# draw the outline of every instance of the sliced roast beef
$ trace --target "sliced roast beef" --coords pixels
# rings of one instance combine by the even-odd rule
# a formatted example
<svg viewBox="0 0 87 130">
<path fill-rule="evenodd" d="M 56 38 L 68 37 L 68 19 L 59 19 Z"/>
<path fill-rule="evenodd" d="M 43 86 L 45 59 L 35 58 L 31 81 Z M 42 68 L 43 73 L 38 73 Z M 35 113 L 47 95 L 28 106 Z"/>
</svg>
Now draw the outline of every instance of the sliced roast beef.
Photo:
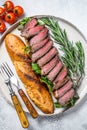
<svg viewBox="0 0 87 130">
<path fill-rule="evenodd" d="M 43 40 L 47 37 L 48 33 L 48 29 L 45 27 L 41 32 L 32 38 L 31 38 L 30 42 L 30 46 Z"/>
<path fill-rule="evenodd" d="M 54 92 L 54 94 L 55 98 L 59 98 L 65 94 L 70 88 L 71 90 L 72 85 L 72 81 L 70 79 L 64 86 Z"/>
<path fill-rule="evenodd" d="M 54 68 L 58 61 L 58 56 L 56 56 L 46 64 L 41 68 L 41 75 L 46 75 Z"/>
<path fill-rule="evenodd" d="M 32 45 L 31 48 L 31 52 L 33 53 L 41 48 L 48 42 L 49 38 L 48 36 L 47 38 L 46 38 L 40 42 Z"/>
<path fill-rule="evenodd" d="M 61 71 L 57 76 L 55 80 L 53 82 L 54 84 L 62 80 L 66 77 L 67 73 L 67 68 L 64 66 Z"/>
<path fill-rule="evenodd" d="M 37 19 L 34 18 L 34 19 L 29 20 L 25 25 L 21 32 L 21 36 L 28 38 L 27 37 L 27 33 L 29 30 L 30 29 L 37 25 L 38 22 Z"/>
<path fill-rule="evenodd" d="M 66 77 L 62 80 L 59 82 L 55 83 L 52 89 L 52 91 L 56 90 L 61 87 L 65 84 L 70 80 L 70 77 L 68 76 Z"/>
<path fill-rule="evenodd" d="M 51 81 L 55 80 L 54 79 L 62 68 L 63 66 L 63 64 L 60 60 L 53 69 L 47 76 L 47 78 Z"/>
<path fill-rule="evenodd" d="M 48 41 L 46 45 L 34 53 L 32 55 L 32 61 L 34 62 L 47 53 L 51 48 L 53 44 L 54 43 L 50 40 L 51 41 Z"/>
<path fill-rule="evenodd" d="M 54 47 L 50 49 L 48 53 L 47 53 L 41 58 L 37 61 L 38 65 L 41 67 L 48 62 L 56 55 L 58 54 L 58 50 Z"/>
<path fill-rule="evenodd" d="M 62 106 L 69 102 L 72 97 L 73 99 L 73 97 L 75 93 L 74 89 L 72 88 L 60 98 L 59 99 L 58 101 L 61 106 L 62 104 Z"/>
<path fill-rule="evenodd" d="M 44 28 L 44 25 L 39 25 L 37 26 L 36 26 L 32 28 L 28 31 L 27 32 L 27 38 L 29 38 L 36 35 L 37 34 Z"/>
</svg>

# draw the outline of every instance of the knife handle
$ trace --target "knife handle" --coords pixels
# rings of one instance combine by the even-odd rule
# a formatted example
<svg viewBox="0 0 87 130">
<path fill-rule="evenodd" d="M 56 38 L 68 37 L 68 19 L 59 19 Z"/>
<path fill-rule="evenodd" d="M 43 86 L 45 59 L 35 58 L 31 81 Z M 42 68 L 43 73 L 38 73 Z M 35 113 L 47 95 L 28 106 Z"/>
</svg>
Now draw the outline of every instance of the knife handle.
<svg viewBox="0 0 87 130">
<path fill-rule="evenodd" d="M 37 112 L 31 103 L 26 95 L 22 89 L 19 89 L 18 91 L 22 99 L 30 113 L 33 118 L 37 118 L 39 116 Z"/>
<path fill-rule="evenodd" d="M 19 101 L 16 95 L 11 95 L 11 98 L 12 100 L 17 113 L 20 121 L 23 128 L 27 128 L 29 125 L 27 118 L 25 114 Z"/>
</svg>

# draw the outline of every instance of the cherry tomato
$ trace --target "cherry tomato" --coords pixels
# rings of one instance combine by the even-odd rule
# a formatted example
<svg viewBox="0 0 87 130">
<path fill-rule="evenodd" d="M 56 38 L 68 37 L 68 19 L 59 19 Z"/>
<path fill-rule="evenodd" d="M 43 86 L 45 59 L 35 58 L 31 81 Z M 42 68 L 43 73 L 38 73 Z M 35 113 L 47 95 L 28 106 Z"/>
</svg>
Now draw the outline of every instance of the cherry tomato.
<svg viewBox="0 0 87 130">
<path fill-rule="evenodd" d="M 2 33 L 6 30 L 6 26 L 4 22 L 1 20 L 0 21 L 0 33 Z"/>
<path fill-rule="evenodd" d="M 0 18 L 4 19 L 5 15 L 5 8 L 0 7 Z"/>
<path fill-rule="evenodd" d="M 13 10 L 14 13 L 17 17 L 21 17 L 24 13 L 24 11 L 22 7 L 20 6 L 15 6 Z"/>
<path fill-rule="evenodd" d="M 14 13 L 10 12 L 8 12 L 5 16 L 5 21 L 9 23 L 9 24 L 13 24 L 16 20 L 16 17 Z"/>
<path fill-rule="evenodd" d="M 4 3 L 4 7 L 6 10 L 7 11 L 13 10 L 14 6 L 13 2 L 11 1 L 7 1 Z"/>
</svg>

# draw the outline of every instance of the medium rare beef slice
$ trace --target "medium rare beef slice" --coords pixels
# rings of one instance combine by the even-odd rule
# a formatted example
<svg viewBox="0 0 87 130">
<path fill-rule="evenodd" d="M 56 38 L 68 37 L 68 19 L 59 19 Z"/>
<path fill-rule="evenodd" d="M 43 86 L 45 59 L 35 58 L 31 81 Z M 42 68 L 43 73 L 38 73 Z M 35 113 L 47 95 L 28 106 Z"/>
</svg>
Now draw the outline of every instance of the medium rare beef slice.
<svg viewBox="0 0 87 130">
<path fill-rule="evenodd" d="M 64 66 L 63 68 L 56 78 L 53 82 L 54 84 L 64 79 L 67 75 L 67 68 Z"/>
<path fill-rule="evenodd" d="M 75 91 L 72 87 L 66 94 L 65 92 L 65 96 L 64 94 L 61 98 L 60 97 L 58 101 L 61 106 L 62 104 L 62 106 L 69 102 L 73 97 L 75 93 Z"/>
<path fill-rule="evenodd" d="M 34 62 L 40 58 L 48 52 L 51 48 L 53 44 L 54 43 L 50 40 L 51 41 L 48 41 L 46 45 L 34 53 L 32 55 L 32 61 Z"/>
<path fill-rule="evenodd" d="M 40 33 L 35 36 L 31 38 L 30 42 L 30 46 L 43 40 L 47 37 L 48 33 L 48 29 L 45 27 Z"/>
<path fill-rule="evenodd" d="M 49 37 L 46 38 L 40 42 L 37 43 L 32 45 L 31 48 L 31 52 L 33 53 L 40 49 L 41 48 L 46 44 L 47 44 L 47 43 L 49 39 Z"/>
<path fill-rule="evenodd" d="M 54 68 L 58 61 L 58 56 L 55 56 L 54 58 L 41 68 L 41 75 L 46 75 Z"/>
<path fill-rule="evenodd" d="M 72 86 L 72 81 L 70 79 L 64 86 L 54 92 L 55 99 L 56 98 L 58 98 L 64 95 Z"/>
<path fill-rule="evenodd" d="M 26 38 L 27 38 L 27 34 L 29 30 L 30 29 L 36 26 L 38 22 L 37 19 L 33 18 L 35 19 L 32 19 L 26 23 L 24 27 L 21 32 L 21 36 L 25 37 Z"/>
<path fill-rule="evenodd" d="M 27 32 L 27 38 L 29 38 L 38 34 L 44 27 L 44 25 L 38 25 L 32 28 L 28 31 Z"/>
<path fill-rule="evenodd" d="M 56 90 L 66 84 L 70 79 L 69 75 L 68 77 L 67 75 L 64 79 L 59 82 L 55 83 L 52 89 L 52 91 Z"/>
<path fill-rule="evenodd" d="M 63 65 L 63 64 L 60 60 L 53 69 L 47 76 L 47 78 L 51 81 L 55 80 L 54 79 L 60 71 L 62 69 Z"/>
<path fill-rule="evenodd" d="M 41 67 L 48 62 L 56 55 L 58 54 L 58 52 L 56 48 L 54 47 L 50 49 L 48 53 L 47 53 L 41 58 L 37 61 L 38 65 Z"/>
</svg>

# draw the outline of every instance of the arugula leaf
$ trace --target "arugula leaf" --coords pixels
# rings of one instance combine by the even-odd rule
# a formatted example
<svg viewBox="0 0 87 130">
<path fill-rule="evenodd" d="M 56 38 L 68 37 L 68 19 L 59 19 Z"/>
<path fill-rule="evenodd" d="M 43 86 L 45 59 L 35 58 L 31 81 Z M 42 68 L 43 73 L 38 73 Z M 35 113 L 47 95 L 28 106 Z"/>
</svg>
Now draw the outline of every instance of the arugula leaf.
<svg viewBox="0 0 87 130">
<path fill-rule="evenodd" d="M 25 53 L 28 54 L 30 53 L 30 46 L 26 46 L 24 50 Z"/>
<path fill-rule="evenodd" d="M 23 19 L 22 19 L 19 24 L 24 26 L 30 19 L 31 18 L 27 17 Z"/>
<path fill-rule="evenodd" d="M 75 102 L 74 98 L 73 97 L 70 101 L 71 106 L 74 106 Z"/>
<path fill-rule="evenodd" d="M 23 29 L 23 25 L 19 25 L 18 28 L 19 32 L 20 31 Z"/>
<path fill-rule="evenodd" d="M 48 86 L 49 90 L 49 92 L 52 92 L 53 83 L 49 80 L 48 79 L 46 76 L 41 76 L 40 80 L 42 81 L 40 82 L 43 82 Z"/>
<path fill-rule="evenodd" d="M 61 105 L 57 102 L 55 102 L 54 105 L 55 108 L 62 108 L 67 107 L 67 104 L 63 105 L 64 106 Z"/>
<path fill-rule="evenodd" d="M 55 102 L 54 105 L 55 108 L 62 108 L 64 106 L 62 106 L 57 102 Z"/>
<path fill-rule="evenodd" d="M 41 74 L 41 71 L 37 63 L 32 63 L 32 70 L 34 70 L 36 74 Z"/>
</svg>

